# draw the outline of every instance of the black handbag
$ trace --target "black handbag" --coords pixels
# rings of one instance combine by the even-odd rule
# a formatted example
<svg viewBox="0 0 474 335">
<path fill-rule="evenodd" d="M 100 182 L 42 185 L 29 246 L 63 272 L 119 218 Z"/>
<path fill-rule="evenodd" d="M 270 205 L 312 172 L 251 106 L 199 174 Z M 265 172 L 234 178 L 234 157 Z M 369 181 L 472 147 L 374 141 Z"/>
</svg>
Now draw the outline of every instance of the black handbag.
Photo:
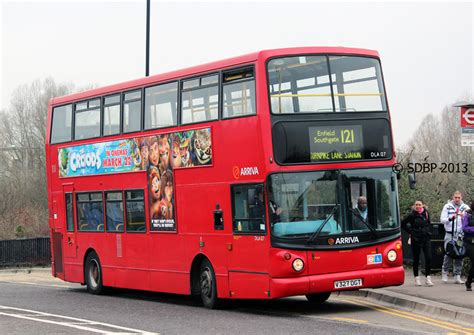
<svg viewBox="0 0 474 335">
<path fill-rule="evenodd" d="M 466 255 L 466 248 L 462 240 L 455 241 L 454 238 L 454 227 L 455 221 L 457 226 L 457 218 L 453 220 L 452 225 L 452 229 L 451 236 L 452 234 L 452 239 L 447 243 L 445 253 L 450 257 L 454 259 L 462 259 L 467 256 Z"/>
<path fill-rule="evenodd" d="M 462 241 L 456 241 L 452 240 L 447 242 L 446 249 L 445 254 L 454 259 L 462 259 L 467 256 L 466 255 L 466 248 L 464 245 Z"/>
</svg>

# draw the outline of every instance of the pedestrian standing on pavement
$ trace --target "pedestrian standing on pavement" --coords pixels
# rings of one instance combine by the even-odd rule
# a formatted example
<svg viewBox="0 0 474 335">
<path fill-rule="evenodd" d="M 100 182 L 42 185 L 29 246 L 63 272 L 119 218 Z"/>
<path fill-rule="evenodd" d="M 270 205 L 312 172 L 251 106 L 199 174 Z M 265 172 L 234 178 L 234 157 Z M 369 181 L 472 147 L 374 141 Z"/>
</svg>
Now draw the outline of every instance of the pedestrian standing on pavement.
<svg viewBox="0 0 474 335">
<path fill-rule="evenodd" d="M 467 210 L 469 210 L 469 206 L 462 201 L 462 196 L 461 192 L 457 191 L 453 193 L 452 200 L 447 203 L 443 208 L 441 215 L 440 220 L 444 225 L 445 230 L 444 245 L 445 251 L 448 242 L 453 239 L 456 241 L 463 236 L 462 227 L 462 220 Z M 453 265 L 454 283 L 459 284 L 465 284 L 461 279 L 462 259 L 453 259 L 445 254 L 442 267 L 442 281 L 447 284 L 448 280 L 448 273 L 452 263 Z"/>
<path fill-rule="evenodd" d="M 474 207 L 474 201 L 471 201 L 470 208 L 467 212 L 462 221 L 462 225 L 464 234 L 464 241 L 466 248 L 467 252 L 466 256 L 470 258 L 471 267 L 467 279 L 465 283 L 467 291 L 472 291 L 472 285 L 474 274 L 474 216 L 472 210 Z"/>
<path fill-rule="evenodd" d="M 401 222 L 403 230 L 407 231 L 410 236 L 412 253 L 413 253 L 413 270 L 415 278 L 415 285 L 422 286 L 419 274 L 420 252 L 423 250 L 425 261 L 425 282 L 426 286 L 434 286 L 430 276 L 431 272 L 431 225 L 428 211 L 421 200 L 416 200 L 411 212 Z"/>
</svg>

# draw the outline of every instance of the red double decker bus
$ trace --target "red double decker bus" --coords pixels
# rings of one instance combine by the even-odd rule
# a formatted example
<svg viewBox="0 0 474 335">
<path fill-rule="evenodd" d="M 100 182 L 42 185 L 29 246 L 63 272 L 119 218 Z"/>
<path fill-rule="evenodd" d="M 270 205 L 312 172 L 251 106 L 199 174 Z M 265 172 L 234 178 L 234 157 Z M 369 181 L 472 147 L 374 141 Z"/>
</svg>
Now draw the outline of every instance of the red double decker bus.
<svg viewBox="0 0 474 335">
<path fill-rule="evenodd" d="M 396 177 L 391 168 L 395 160 L 389 112 L 378 53 L 370 50 L 334 47 L 308 47 L 269 50 L 71 95 L 51 99 L 48 116 L 47 169 L 53 265 L 53 275 L 67 281 L 85 284 L 91 293 L 100 294 L 106 286 L 193 295 L 201 299 L 205 307 L 214 308 L 221 299 L 271 299 L 302 294 L 315 303 L 326 301 L 332 291 L 400 285 L 404 281 Z"/>
</svg>

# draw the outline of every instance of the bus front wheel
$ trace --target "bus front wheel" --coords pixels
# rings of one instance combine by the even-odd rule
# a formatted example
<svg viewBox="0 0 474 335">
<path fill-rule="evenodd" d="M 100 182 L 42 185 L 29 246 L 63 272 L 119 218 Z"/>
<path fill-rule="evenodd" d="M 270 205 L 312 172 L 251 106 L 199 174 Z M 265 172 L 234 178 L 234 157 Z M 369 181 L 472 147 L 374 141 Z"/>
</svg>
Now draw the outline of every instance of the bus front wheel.
<svg viewBox="0 0 474 335">
<path fill-rule="evenodd" d="M 306 296 L 307 300 L 311 303 L 318 304 L 320 304 L 326 301 L 329 297 L 331 293 L 332 292 L 323 292 L 321 293 L 307 294 Z"/>
<path fill-rule="evenodd" d="M 201 300 L 205 308 L 213 309 L 218 308 L 217 288 L 216 283 L 215 274 L 212 266 L 208 259 L 204 259 L 202 263 L 201 263 L 199 280 Z"/>
<path fill-rule="evenodd" d="M 88 253 L 85 263 L 85 280 L 87 287 L 88 292 L 94 294 L 98 295 L 103 293 L 104 289 L 102 279 L 102 272 L 99 257 L 95 252 Z"/>
</svg>

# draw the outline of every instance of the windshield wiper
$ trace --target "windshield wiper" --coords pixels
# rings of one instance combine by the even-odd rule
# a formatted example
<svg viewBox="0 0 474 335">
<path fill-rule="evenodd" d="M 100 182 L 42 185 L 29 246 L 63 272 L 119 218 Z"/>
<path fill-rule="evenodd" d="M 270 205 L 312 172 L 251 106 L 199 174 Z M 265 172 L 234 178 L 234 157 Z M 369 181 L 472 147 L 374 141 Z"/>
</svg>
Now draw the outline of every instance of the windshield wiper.
<svg viewBox="0 0 474 335">
<path fill-rule="evenodd" d="M 360 213 L 358 213 L 355 209 L 351 208 L 348 209 L 364 224 L 364 225 L 368 227 L 372 234 L 376 237 L 377 237 L 377 232 L 373 226 L 372 226 L 362 217 Z"/>
<path fill-rule="evenodd" d="M 320 233 L 331 217 L 333 217 L 336 211 L 339 207 L 341 205 L 337 204 L 331 209 L 331 210 L 330 214 L 327 217 L 323 222 L 319 228 L 315 231 L 313 233 L 309 238 L 307 241 L 307 243 L 311 243 L 312 242 L 318 237 Z"/>
</svg>

